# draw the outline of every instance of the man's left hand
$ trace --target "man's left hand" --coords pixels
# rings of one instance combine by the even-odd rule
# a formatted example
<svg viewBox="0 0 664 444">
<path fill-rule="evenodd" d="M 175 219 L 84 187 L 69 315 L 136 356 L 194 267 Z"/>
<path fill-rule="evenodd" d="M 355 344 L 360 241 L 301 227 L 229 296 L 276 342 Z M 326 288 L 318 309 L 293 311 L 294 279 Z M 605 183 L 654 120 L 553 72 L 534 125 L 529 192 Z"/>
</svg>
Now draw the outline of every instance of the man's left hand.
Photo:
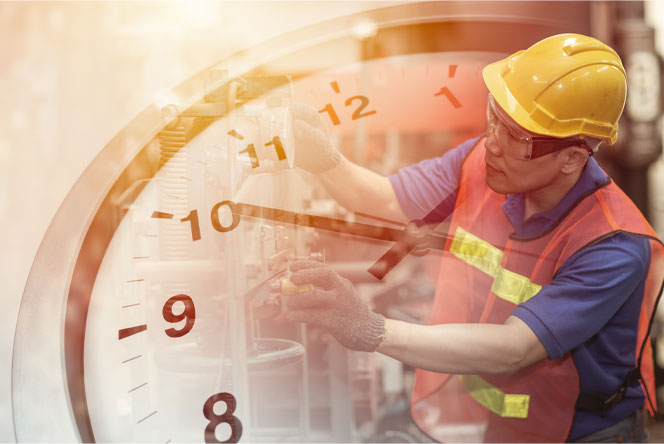
<svg viewBox="0 0 664 444">
<path fill-rule="evenodd" d="M 300 260 L 292 263 L 290 280 L 296 285 L 312 284 L 313 289 L 307 292 L 290 295 L 286 298 L 287 314 L 289 320 L 296 322 L 302 322 L 326 328 L 342 345 L 352 350 L 374 352 L 379 347 L 385 335 L 385 320 L 383 316 L 372 311 L 361 301 L 352 283 L 322 263 L 309 260 Z"/>
</svg>

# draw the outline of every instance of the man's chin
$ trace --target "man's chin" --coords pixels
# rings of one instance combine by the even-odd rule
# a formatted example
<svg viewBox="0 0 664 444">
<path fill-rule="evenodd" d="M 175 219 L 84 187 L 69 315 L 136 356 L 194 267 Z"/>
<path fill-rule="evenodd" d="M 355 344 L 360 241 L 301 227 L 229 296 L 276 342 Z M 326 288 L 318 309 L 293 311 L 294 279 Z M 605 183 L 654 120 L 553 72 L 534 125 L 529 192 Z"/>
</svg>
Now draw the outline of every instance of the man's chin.
<svg viewBox="0 0 664 444">
<path fill-rule="evenodd" d="M 502 183 L 494 177 L 492 177 L 488 174 L 485 175 L 485 180 L 489 188 L 495 192 L 501 194 L 507 194 L 511 192 L 506 185 Z"/>
</svg>

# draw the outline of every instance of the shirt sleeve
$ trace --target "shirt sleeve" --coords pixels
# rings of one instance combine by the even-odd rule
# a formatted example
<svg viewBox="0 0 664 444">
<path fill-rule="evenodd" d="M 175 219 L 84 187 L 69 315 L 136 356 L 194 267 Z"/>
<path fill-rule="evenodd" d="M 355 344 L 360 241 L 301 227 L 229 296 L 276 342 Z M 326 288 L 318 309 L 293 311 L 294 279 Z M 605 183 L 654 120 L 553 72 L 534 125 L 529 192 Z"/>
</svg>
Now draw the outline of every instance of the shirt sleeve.
<svg viewBox="0 0 664 444">
<path fill-rule="evenodd" d="M 417 220 L 421 219 L 429 223 L 444 221 L 454 209 L 458 187 L 459 175 L 463 161 L 472 147 L 476 144 L 479 138 L 473 138 L 450 150 L 441 156 L 423 161 L 400 170 L 389 178 L 401 208 L 407 217 L 411 220 Z"/>
<path fill-rule="evenodd" d="M 643 286 L 650 262 L 650 246 L 646 238 L 620 233 L 603 240 L 576 253 L 562 267 L 549 285 L 543 287 L 537 295 L 517 307 L 512 314 L 525 322 L 537 336 L 547 350 L 550 359 L 555 359 L 589 340 L 605 326 L 630 297 L 644 297 L 636 289 Z M 624 327 L 634 330 L 636 320 Z"/>
</svg>

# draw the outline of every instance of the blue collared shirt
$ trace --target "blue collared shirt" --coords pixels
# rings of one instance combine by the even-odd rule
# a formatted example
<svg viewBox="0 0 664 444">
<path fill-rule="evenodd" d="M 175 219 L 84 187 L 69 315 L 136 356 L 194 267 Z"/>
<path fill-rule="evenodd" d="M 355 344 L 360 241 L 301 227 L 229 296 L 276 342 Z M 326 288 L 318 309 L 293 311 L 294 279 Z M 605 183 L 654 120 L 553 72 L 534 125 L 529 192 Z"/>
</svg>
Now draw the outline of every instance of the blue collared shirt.
<svg viewBox="0 0 664 444">
<path fill-rule="evenodd" d="M 579 374 L 580 390 L 609 395 L 613 394 L 635 362 L 638 320 L 650 258 L 650 246 L 647 239 L 622 233 L 614 235 L 576 253 L 560 269 L 550 284 L 543 287 L 537 295 L 517 307 L 512 314 L 523 320 L 538 337 L 552 359 L 560 358 L 565 352 L 571 352 Z M 444 221 L 453 211 L 457 193 L 459 173 L 464 159 L 478 139 L 472 139 L 436 158 L 426 160 L 401 170 L 390 178 L 401 208 L 409 219 L 423 219 L 428 222 Z M 513 225 L 516 236 L 527 237 L 538 235 L 552 226 L 586 193 L 608 179 L 594 158 L 590 158 L 581 176 L 575 185 L 553 209 L 533 215 L 524 221 L 524 194 L 508 194 L 502 209 Z M 596 413 L 578 410 L 575 415 L 569 439 L 576 439 L 612 425 L 643 406 L 645 398 L 640 385 L 629 388 L 624 399 L 603 418 Z"/>
</svg>

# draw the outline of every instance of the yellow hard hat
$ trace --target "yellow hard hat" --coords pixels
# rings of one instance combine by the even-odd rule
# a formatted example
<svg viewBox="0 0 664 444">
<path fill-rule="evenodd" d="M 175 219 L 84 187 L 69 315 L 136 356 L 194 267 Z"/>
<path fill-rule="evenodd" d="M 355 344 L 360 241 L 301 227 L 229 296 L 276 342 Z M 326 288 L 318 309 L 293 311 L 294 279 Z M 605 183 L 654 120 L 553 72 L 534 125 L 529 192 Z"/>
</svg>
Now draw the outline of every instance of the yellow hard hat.
<svg viewBox="0 0 664 444">
<path fill-rule="evenodd" d="M 611 48 L 597 39 L 579 34 L 560 34 L 543 39 L 525 50 L 518 51 L 506 59 L 487 65 L 483 70 L 484 81 L 496 101 L 519 125 L 533 133 L 561 138 L 583 135 L 604 139 L 612 144 L 617 140 L 618 121 L 626 101 L 626 74 L 618 54 Z"/>
</svg>

